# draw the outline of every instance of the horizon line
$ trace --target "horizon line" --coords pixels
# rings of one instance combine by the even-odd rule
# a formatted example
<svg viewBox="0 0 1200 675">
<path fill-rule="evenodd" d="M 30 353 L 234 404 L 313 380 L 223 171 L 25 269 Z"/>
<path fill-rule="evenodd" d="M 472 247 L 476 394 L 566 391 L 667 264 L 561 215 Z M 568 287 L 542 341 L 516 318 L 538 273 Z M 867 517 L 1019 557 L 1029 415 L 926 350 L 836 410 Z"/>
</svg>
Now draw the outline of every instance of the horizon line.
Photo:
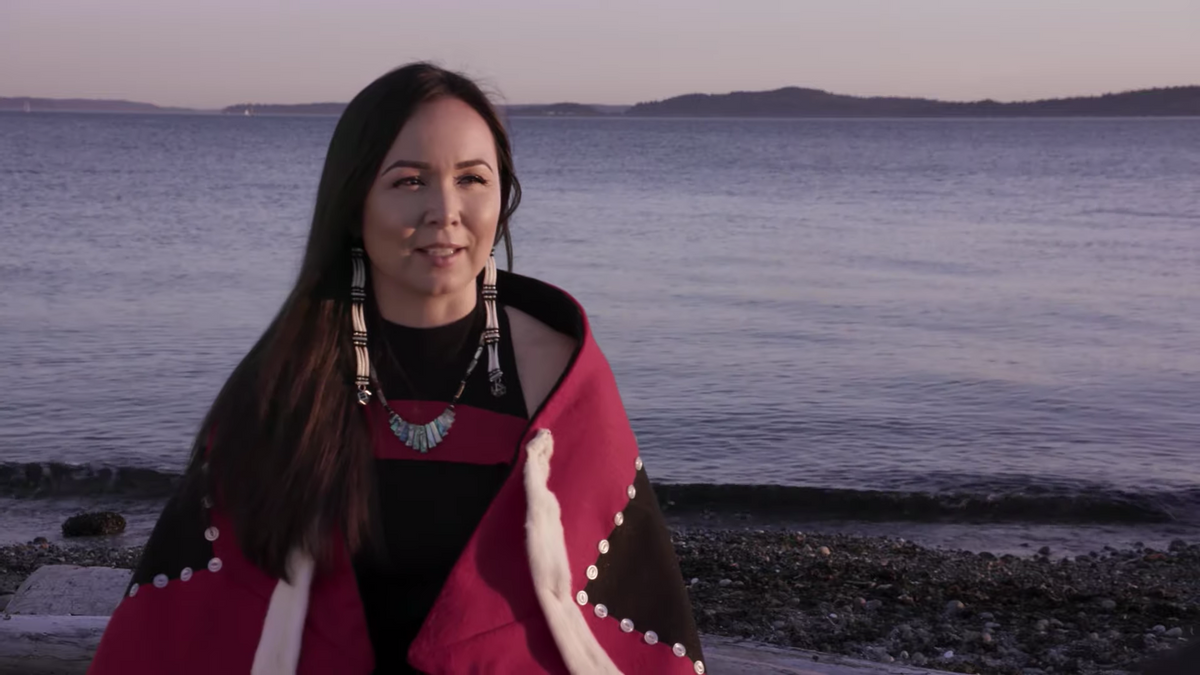
<svg viewBox="0 0 1200 675">
<path fill-rule="evenodd" d="M 947 99 L 917 95 L 848 94 L 820 88 L 797 85 L 789 85 L 766 89 L 738 89 L 718 93 L 697 91 L 633 103 L 584 103 L 577 101 L 561 100 L 539 103 L 508 103 L 496 102 L 497 106 L 503 108 L 535 106 L 576 105 L 599 107 L 632 107 L 646 103 L 654 103 L 687 96 L 722 96 L 744 93 L 763 93 L 794 89 L 815 91 L 833 95 L 867 99 L 915 99 L 946 103 L 966 103 L 993 102 L 1007 104 L 1016 104 L 1077 98 L 1096 98 L 1147 91 L 1193 88 L 1200 84 L 1162 85 L 1120 90 L 1111 90 L 1101 93 L 1060 95 L 1035 98 L 1004 100 L 990 97 L 970 99 Z M 15 96 L 0 95 L 0 99 L 18 100 L 75 101 L 122 103 L 149 105 L 166 110 L 182 110 L 198 112 L 220 112 L 228 108 L 248 106 L 299 106 L 348 105 L 349 101 L 309 101 L 297 103 L 268 103 L 243 101 L 216 107 L 206 107 L 167 105 L 125 98 L 112 98 L 77 96 L 54 97 L 21 95 Z"/>
</svg>

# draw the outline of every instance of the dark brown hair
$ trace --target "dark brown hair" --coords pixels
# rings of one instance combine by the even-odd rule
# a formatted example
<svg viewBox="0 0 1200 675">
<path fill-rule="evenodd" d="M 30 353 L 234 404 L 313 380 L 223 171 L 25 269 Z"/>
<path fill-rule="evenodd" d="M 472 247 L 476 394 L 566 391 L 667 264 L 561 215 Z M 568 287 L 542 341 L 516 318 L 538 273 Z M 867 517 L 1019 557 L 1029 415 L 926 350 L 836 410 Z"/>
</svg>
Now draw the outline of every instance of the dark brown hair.
<svg viewBox="0 0 1200 675">
<path fill-rule="evenodd" d="M 373 454 L 364 411 L 356 400 L 350 311 L 351 247 L 360 242 L 364 202 L 384 157 L 405 123 L 421 104 L 440 97 L 456 97 L 474 108 L 490 126 L 497 146 L 502 204 L 496 240 L 503 240 L 511 268 L 512 249 L 508 224 L 521 199 L 508 136 L 494 107 L 480 88 L 468 78 L 427 63 L 416 63 L 394 70 L 371 83 L 350 102 L 335 128 L 321 175 L 309 237 L 297 281 L 276 317 L 222 387 L 193 443 L 192 459 L 184 484 L 184 499 L 212 493 L 231 519 L 241 551 L 253 563 L 276 578 L 286 578 L 287 553 L 297 544 L 327 563 L 336 545 L 356 552 L 371 538 L 373 510 Z"/>
</svg>

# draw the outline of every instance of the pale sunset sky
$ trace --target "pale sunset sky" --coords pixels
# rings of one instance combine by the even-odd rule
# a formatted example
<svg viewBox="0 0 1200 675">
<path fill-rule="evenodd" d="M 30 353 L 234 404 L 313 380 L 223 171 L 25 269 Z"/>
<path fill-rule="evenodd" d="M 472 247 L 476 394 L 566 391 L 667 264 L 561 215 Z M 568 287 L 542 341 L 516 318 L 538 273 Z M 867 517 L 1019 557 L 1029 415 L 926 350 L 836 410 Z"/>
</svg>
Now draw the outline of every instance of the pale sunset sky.
<svg viewBox="0 0 1200 675">
<path fill-rule="evenodd" d="M 216 108 L 242 102 L 283 103 L 346 101 L 374 77 L 409 60 L 426 59 L 466 72 L 511 103 L 583 102 L 623 105 L 693 92 L 715 93 L 803 86 L 856 95 L 910 95 L 955 100 L 987 98 L 1016 100 L 1200 83 L 1200 0 L 594 0 L 35 0 L 0 0 L 0 96 L 119 98 L 173 106 Z"/>
</svg>

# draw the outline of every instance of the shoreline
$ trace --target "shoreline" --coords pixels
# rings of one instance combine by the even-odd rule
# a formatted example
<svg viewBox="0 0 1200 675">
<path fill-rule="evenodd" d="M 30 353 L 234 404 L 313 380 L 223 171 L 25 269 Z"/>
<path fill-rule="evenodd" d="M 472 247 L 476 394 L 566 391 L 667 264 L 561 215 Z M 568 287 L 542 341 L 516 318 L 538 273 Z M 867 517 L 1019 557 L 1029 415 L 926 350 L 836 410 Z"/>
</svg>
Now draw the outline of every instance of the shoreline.
<svg viewBox="0 0 1200 675">
<path fill-rule="evenodd" d="M 1048 544 L 1061 554 L 1080 555 L 1105 546 L 1120 548 L 1148 546 L 1166 548 L 1173 540 L 1200 541 L 1200 489 L 1123 491 L 1115 486 L 1008 486 L 997 483 L 972 486 L 935 485 L 922 489 L 882 490 L 864 486 L 847 488 L 765 484 L 656 482 L 654 490 L 667 523 L 674 528 L 794 530 L 904 538 L 934 548 L 1025 555 Z M 142 468 L 0 462 L 0 510 L 6 511 L 6 529 L 0 536 L 0 546 L 25 542 L 41 535 L 66 544 L 58 532 L 64 520 L 81 512 L 112 511 L 126 517 L 127 529 L 119 538 L 94 542 L 101 546 L 130 546 L 144 543 L 178 482 L 178 473 Z"/>
<path fill-rule="evenodd" d="M 699 627 L 703 633 L 872 660 L 982 675 L 1095 674 L 1132 672 L 1144 661 L 1183 645 L 1200 629 L 1200 544 L 1175 541 L 1169 549 L 1110 549 L 1073 557 L 998 555 L 923 547 L 901 539 L 833 533 L 723 529 L 676 525 L 671 530 Z M 140 555 L 141 546 L 105 547 L 94 541 L 78 546 L 41 542 L 0 547 L 0 596 L 10 595 L 33 570 L 46 563 L 132 568 Z"/>
</svg>

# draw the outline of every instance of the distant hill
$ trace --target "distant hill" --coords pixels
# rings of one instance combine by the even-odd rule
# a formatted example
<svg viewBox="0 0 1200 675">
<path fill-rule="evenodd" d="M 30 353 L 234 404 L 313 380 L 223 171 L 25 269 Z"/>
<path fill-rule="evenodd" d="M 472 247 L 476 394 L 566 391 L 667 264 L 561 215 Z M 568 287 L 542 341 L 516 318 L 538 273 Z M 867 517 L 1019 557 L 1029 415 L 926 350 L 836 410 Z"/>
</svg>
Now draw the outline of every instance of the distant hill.
<svg viewBox="0 0 1200 675">
<path fill-rule="evenodd" d="M 244 103 L 225 107 L 220 111 L 225 114 L 252 115 L 315 115 L 340 116 L 346 107 L 347 103 L 328 103 L 290 104 L 268 104 Z"/>
<path fill-rule="evenodd" d="M 147 103 L 120 100 L 98 99 L 55 99 L 24 97 L 0 97 L 0 111 L 24 111 L 28 105 L 29 111 L 86 112 L 153 113 L 195 112 L 187 109 L 162 107 Z"/>
<path fill-rule="evenodd" d="M 769 91 L 747 92 L 742 91 L 725 94 L 691 94 L 629 106 L 596 105 L 567 102 L 539 105 L 512 105 L 502 108 L 510 117 L 594 117 L 623 115 L 645 117 L 820 117 L 843 118 L 916 117 L 1061 117 L 1200 116 L 1200 86 L 1151 89 L 1095 96 L 1006 103 L 989 100 L 970 102 L 950 102 L 919 98 L 889 97 L 861 97 L 835 94 L 821 90 L 791 87 Z M 163 107 L 148 103 L 105 99 L 57 99 L 18 97 L 0 98 L 0 111 L 33 111 L 140 113 L 218 113 L 234 115 L 293 115 L 338 116 L 345 110 L 346 103 L 269 104 L 243 103 L 226 107 L 218 111 Z"/>
<path fill-rule="evenodd" d="M 592 117 L 610 114 L 604 111 L 598 106 L 575 103 L 555 103 L 557 104 L 534 105 L 510 105 L 504 107 L 504 111 L 511 117 L 544 117 L 548 116 L 561 117 Z"/>
<path fill-rule="evenodd" d="M 1089 97 L 1082 97 L 1006 103 L 989 100 L 973 102 L 946 102 L 923 98 L 861 97 L 834 94 L 821 90 L 792 87 L 761 92 L 735 92 L 721 95 L 693 94 L 634 105 L 626 114 L 632 116 L 711 117 L 1052 117 L 1079 116 L 1200 116 L 1200 86 L 1151 89 Z"/>
<path fill-rule="evenodd" d="M 619 114 L 629 106 L 603 106 L 564 102 L 564 103 L 537 105 L 513 105 L 502 107 L 510 117 L 546 117 L 551 116 L 574 117 L 591 117 L 604 115 Z M 340 115 L 346 107 L 346 103 L 280 104 L 265 104 L 243 103 L 224 108 L 222 112 L 227 114 L 256 115 Z"/>
</svg>

